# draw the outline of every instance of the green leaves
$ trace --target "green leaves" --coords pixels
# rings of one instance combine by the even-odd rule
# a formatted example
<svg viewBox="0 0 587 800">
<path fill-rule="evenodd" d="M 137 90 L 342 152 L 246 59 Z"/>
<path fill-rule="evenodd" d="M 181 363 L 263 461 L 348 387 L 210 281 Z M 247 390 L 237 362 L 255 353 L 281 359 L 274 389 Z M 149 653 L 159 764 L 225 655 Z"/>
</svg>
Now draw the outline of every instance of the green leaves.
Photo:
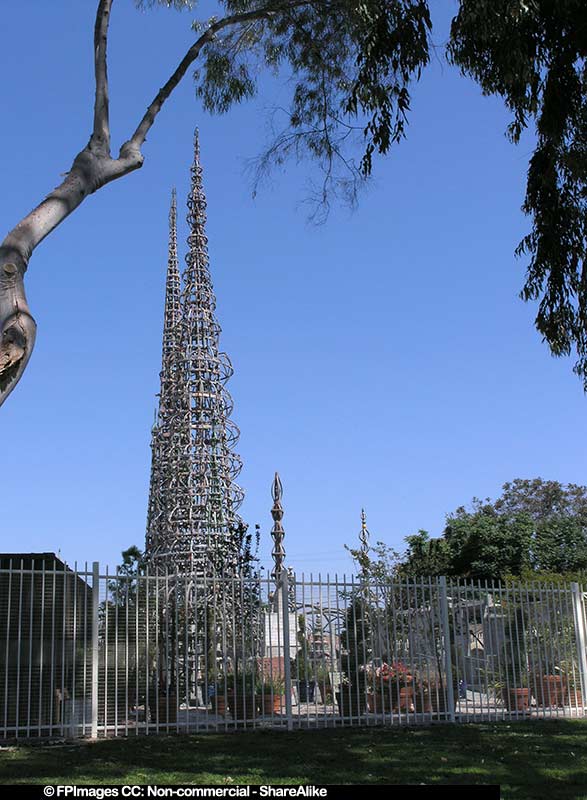
<svg viewBox="0 0 587 800">
<path fill-rule="evenodd" d="M 517 248 L 516 254 L 529 256 L 526 283 L 521 293 L 523 300 L 540 301 L 535 323 L 554 356 L 568 356 L 575 350 L 577 358 L 574 368 L 587 390 L 587 275 L 586 254 L 587 232 L 587 5 L 581 0 L 461 0 L 459 12 L 452 24 L 449 57 L 462 71 L 475 79 L 486 94 L 499 94 L 515 116 L 507 132 L 512 141 L 518 142 L 524 130 L 533 120 L 538 141 L 529 165 L 524 211 L 532 219 L 532 229 Z"/>
<path fill-rule="evenodd" d="M 314 191 L 318 206 L 327 207 L 330 195 L 339 194 L 352 205 L 358 187 L 371 172 L 373 153 L 384 154 L 403 137 L 410 105 L 409 85 L 428 62 L 428 37 L 431 25 L 427 3 L 420 0 L 305 0 L 257 2 L 249 0 L 227 0 L 223 4 L 227 14 L 247 14 L 246 19 L 224 28 L 205 49 L 203 67 L 194 74 L 197 95 L 209 112 L 224 113 L 235 103 L 255 95 L 257 77 L 264 67 L 281 74 L 292 87 L 288 109 L 282 109 L 281 129 L 275 127 L 275 138 L 258 162 L 257 184 L 270 169 L 292 155 L 298 160 L 310 158 L 317 163 L 323 184 Z M 361 146 L 363 155 L 357 167 L 352 147 Z"/>
<path fill-rule="evenodd" d="M 135 0 L 136 7 L 140 9 L 150 8 L 156 5 L 160 5 L 167 8 L 172 8 L 178 10 L 192 10 L 196 5 L 198 0 Z"/>
<path fill-rule="evenodd" d="M 440 538 L 431 538 L 425 530 L 404 538 L 408 548 L 402 558 L 381 542 L 367 555 L 360 550 L 350 550 L 361 571 L 376 583 L 398 577 L 411 577 L 447 575 L 493 581 L 513 576 L 522 576 L 529 581 L 533 575 L 549 575 L 548 581 L 555 574 L 577 574 L 587 570 L 587 487 L 537 479 L 528 480 L 516 479 L 503 485 L 502 495 L 495 501 L 473 499 L 470 510 L 462 506 L 447 516 L 445 530 Z"/>
<path fill-rule="evenodd" d="M 220 113 L 255 94 L 257 77 L 263 67 L 283 74 L 293 87 L 283 126 L 258 163 L 257 180 L 288 157 L 314 159 L 322 173 L 322 185 L 315 191 L 318 203 L 327 209 L 329 195 L 339 193 L 352 205 L 359 184 L 372 173 L 374 154 L 385 154 L 405 136 L 410 106 L 410 86 L 429 62 L 431 20 L 428 1 L 419 0 L 223 0 L 226 15 L 248 15 L 224 28 L 205 49 L 204 68 L 195 72 L 196 93 L 208 111 Z M 587 387 L 587 4 L 583 0 L 462 0 L 452 23 L 448 59 L 479 84 L 484 93 L 500 95 L 514 116 L 506 131 L 509 138 L 516 144 L 530 123 L 536 127 L 537 143 L 530 161 L 523 209 L 533 224 L 515 252 L 529 259 L 522 299 L 539 302 L 535 323 L 554 356 L 578 355 L 574 369 Z M 160 5 L 182 9 L 196 6 L 189 0 L 135 0 L 137 7 Z M 351 148 L 360 143 L 362 154 L 357 165 Z"/>
<path fill-rule="evenodd" d="M 258 162 L 257 180 L 288 157 L 316 161 L 323 183 L 314 191 L 318 204 L 327 210 L 330 195 L 339 194 L 352 205 L 358 187 L 372 172 L 374 154 L 384 155 L 405 136 L 410 108 L 410 86 L 428 63 L 432 23 L 427 0 L 224 0 L 221 5 L 227 15 L 247 15 L 227 26 L 205 48 L 205 66 L 194 74 L 197 94 L 208 111 L 224 114 L 233 104 L 254 96 L 257 76 L 264 67 L 282 75 L 293 88 L 288 108 L 283 110 L 283 126 Z M 537 144 L 530 160 L 523 211 L 531 218 L 531 229 L 517 247 L 517 255 L 528 257 L 526 281 L 520 297 L 539 303 L 535 323 L 554 356 L 577 355 L 575 370 L 587 388 L 587 5 L 581 0 L 461 0 L 448 43 L 448 59 L 479 84 L 484 94 L 499 94 L 513 115 L 506 134 L 516 144 L 530 124 L 536 128 Z M 182 9 L 196 6 L 188 0 L 135 0 L 138 7 L 161 5 Z M 356 147 L 362 155 L 355 162 Z"/>
<path fill-rule="evenodd" d="M 429 33 L 431 29 L 431 21 L 427 2 L 377 2 L 360 5 L 357 10 L 355 39 L 357 68 L 350 91 L 343 104 L 346 113 L 355 116 L 360 112 L 368 117 L 364 132 L 366 146 L 360 168 L 363 175 L 368 176 L 372 170 L 372 155 L 375 151 L 385 155 L 393 143 L 399 142 L 404 135 L 410 101 L 408 86 L 411 81 L 420 77 L 422 67 L 426 66 L 429 60 Z"/>
<path fill-rule="evenodd" d="M 202 101 L 205 109 L 212 112 L 221 113 L 226 113 L 233 104 L 254 95 L 256 87 L 250 74 L 248 65 L 231 56 L 222 49 L 211 46 L 206 53 L 202 78 L 196 89 L 196 94 Z"/>
</svg>

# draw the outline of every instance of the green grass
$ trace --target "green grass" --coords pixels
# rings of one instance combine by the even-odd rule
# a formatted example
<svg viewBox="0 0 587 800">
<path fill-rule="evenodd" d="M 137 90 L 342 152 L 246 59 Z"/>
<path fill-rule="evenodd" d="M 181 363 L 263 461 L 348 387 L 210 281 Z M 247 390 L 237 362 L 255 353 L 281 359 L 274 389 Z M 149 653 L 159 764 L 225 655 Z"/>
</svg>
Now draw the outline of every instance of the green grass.
<svg viewBox="0 0 587 800">
<path fill-rule="evenodd" d="M 286 732 L 263 732 L 139 737 L 55 745 L 26 745 L 0 749 L 0 781 L 4 784 L 28 783 L 167 784 L 179 783 L 336 784 L 466 784 L 501 783 L 503 798 L 537 800 L 587 800 L 587 721 L 562 720 L 519 723 L 477 724 L 394 729 L 373 728 Z"/>
</svg>

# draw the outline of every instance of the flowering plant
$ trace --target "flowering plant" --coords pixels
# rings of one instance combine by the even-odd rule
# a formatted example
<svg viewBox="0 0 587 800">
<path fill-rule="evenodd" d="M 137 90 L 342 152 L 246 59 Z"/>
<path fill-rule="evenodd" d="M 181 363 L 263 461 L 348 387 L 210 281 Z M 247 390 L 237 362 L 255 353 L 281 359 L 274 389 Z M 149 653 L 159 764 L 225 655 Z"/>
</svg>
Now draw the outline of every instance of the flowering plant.
<svg viewBox="0 0 587 800">
<path fill-rule="evenodd" d="M 409 686 L 412 682 L 412 676 L 407 666 L 399 661 L 394 661 L 390 664 L 384 663 L 379 667 L 369 670 L 369 684 L 374 690 L 384 689 L 389 686 Z"/>
</svg>

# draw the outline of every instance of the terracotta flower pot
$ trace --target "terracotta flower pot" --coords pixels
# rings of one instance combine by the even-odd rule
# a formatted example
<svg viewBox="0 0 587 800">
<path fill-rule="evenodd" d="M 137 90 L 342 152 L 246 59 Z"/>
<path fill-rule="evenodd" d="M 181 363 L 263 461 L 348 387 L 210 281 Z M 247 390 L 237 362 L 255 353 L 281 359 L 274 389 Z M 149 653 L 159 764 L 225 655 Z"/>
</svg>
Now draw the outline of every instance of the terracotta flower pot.
<svg viewBox="0 0 587 800">
<path fill-rule="evenodd" d="M 386 709 L 385 696 L 380 692 L 367 693 L 367 708 L 370 713 L 381 713 Z"/>
<path fill-rule="evenodd" d="M 415 711 L 414 700 L 414 690 L 413 686 L 403 686 L 399 688 L 399 692 L 396 698 L 394 698 L 393 705 L 393 710 L 400 713 L 413 712 Z"/>
<path fill-rule="evenodd" d="M 529 688 L 519 688 L 517 689 L 503 690 L 502 696 L 508 710 L 512 711 L 523 712 L 529 711 L 531 694 Z"/>
<path fill-rule="evenodd" d="M 581 709 L 584 707 L 582 694 L 581 689 L 575 688 L 569 688 L 567 692 L 564 697 L 564 704 L 569 705 L 573 708 Z"/>
<path fill-rule="evenodd" d="M 177 717 L 178 699 L 176 693 L 169 693 L 169 696 L 165 692 L 159 693 L 158 702 L 158 720 L 160 725 L 170 723 L 175 724 L 177 721 Z"/>
<path fill-rule="evenodd" d="M 212 697 L 212 707 L 215 713 L 222 716 L 225 716 L 227 708 L 227 703 L 225 694 L 219 694 Z"/>
<path fill-rule="evenodd" d="M 416 690 L 414 694 L 414 705 L 416 713 L 430 713 L 432 709 L 431 699 L 429 690 L 425 688 L 416 687 Z"/>
<path fill-rule="evenodd" d="M 262 714 L 268 715 L 276 713 L 281 713 L 284 707 L 285 703 L 284 695 L 272 694 L 269 692 L 258 695 L 257 704 Z"/>
<path fill-rule="evenodd" d="M 254 695 L 231 692 L 229 690 L 228 697 L 228 704 L 232 716 L 234 720 L 251 719 L 256 716 L 257 708 L 257 699 Z"/>
<path fill-rule="evenodd" d="M 348 688 L 344 688 L 336 692 L 336 699 L 341 716 L 356 716 L 364 712 L 365 706 L 365 695 L 353 688 L 349 693 Z"/>
<path fill-rule="evenodd" d="M 563 704 L 565 689 L 563 678 L 561 675 L 535 675 L 536 693 L 536 701 L 539 706 L 546 707 L 562 706 Z"/>
</svg>

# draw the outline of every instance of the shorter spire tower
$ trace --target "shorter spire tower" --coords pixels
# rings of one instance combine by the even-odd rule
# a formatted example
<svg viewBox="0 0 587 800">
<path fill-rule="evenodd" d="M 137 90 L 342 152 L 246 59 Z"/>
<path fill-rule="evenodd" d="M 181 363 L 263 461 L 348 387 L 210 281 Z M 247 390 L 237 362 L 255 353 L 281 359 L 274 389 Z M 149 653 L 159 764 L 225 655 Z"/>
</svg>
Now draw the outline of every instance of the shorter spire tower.
<svg viewBox="0 0 587 800">
<path fill-rule="evenodd" d="M 271 533 L 274 543 L 272 554 L 274 562 L 274 569 L 272 577 L 278 583 L 284 567 L 285 556 L 284 541 L 285 532 L 282 523 L 284 512 L 281 502 L 283 495 L 283 489 L 281 481 L 276 471 L 271 491 L 273 502 L 271 513 L 274 523 Z"/>
<path fill-rule="evenodd" d="M 369 550 L 369 542 L 370 534 L 367 528 L 366 519 L 366 515 L 364 507 L 361 512 L 361 530 L 359 536 L 361 549 L 362 553 L 366 556 Z"/>
</svg>

